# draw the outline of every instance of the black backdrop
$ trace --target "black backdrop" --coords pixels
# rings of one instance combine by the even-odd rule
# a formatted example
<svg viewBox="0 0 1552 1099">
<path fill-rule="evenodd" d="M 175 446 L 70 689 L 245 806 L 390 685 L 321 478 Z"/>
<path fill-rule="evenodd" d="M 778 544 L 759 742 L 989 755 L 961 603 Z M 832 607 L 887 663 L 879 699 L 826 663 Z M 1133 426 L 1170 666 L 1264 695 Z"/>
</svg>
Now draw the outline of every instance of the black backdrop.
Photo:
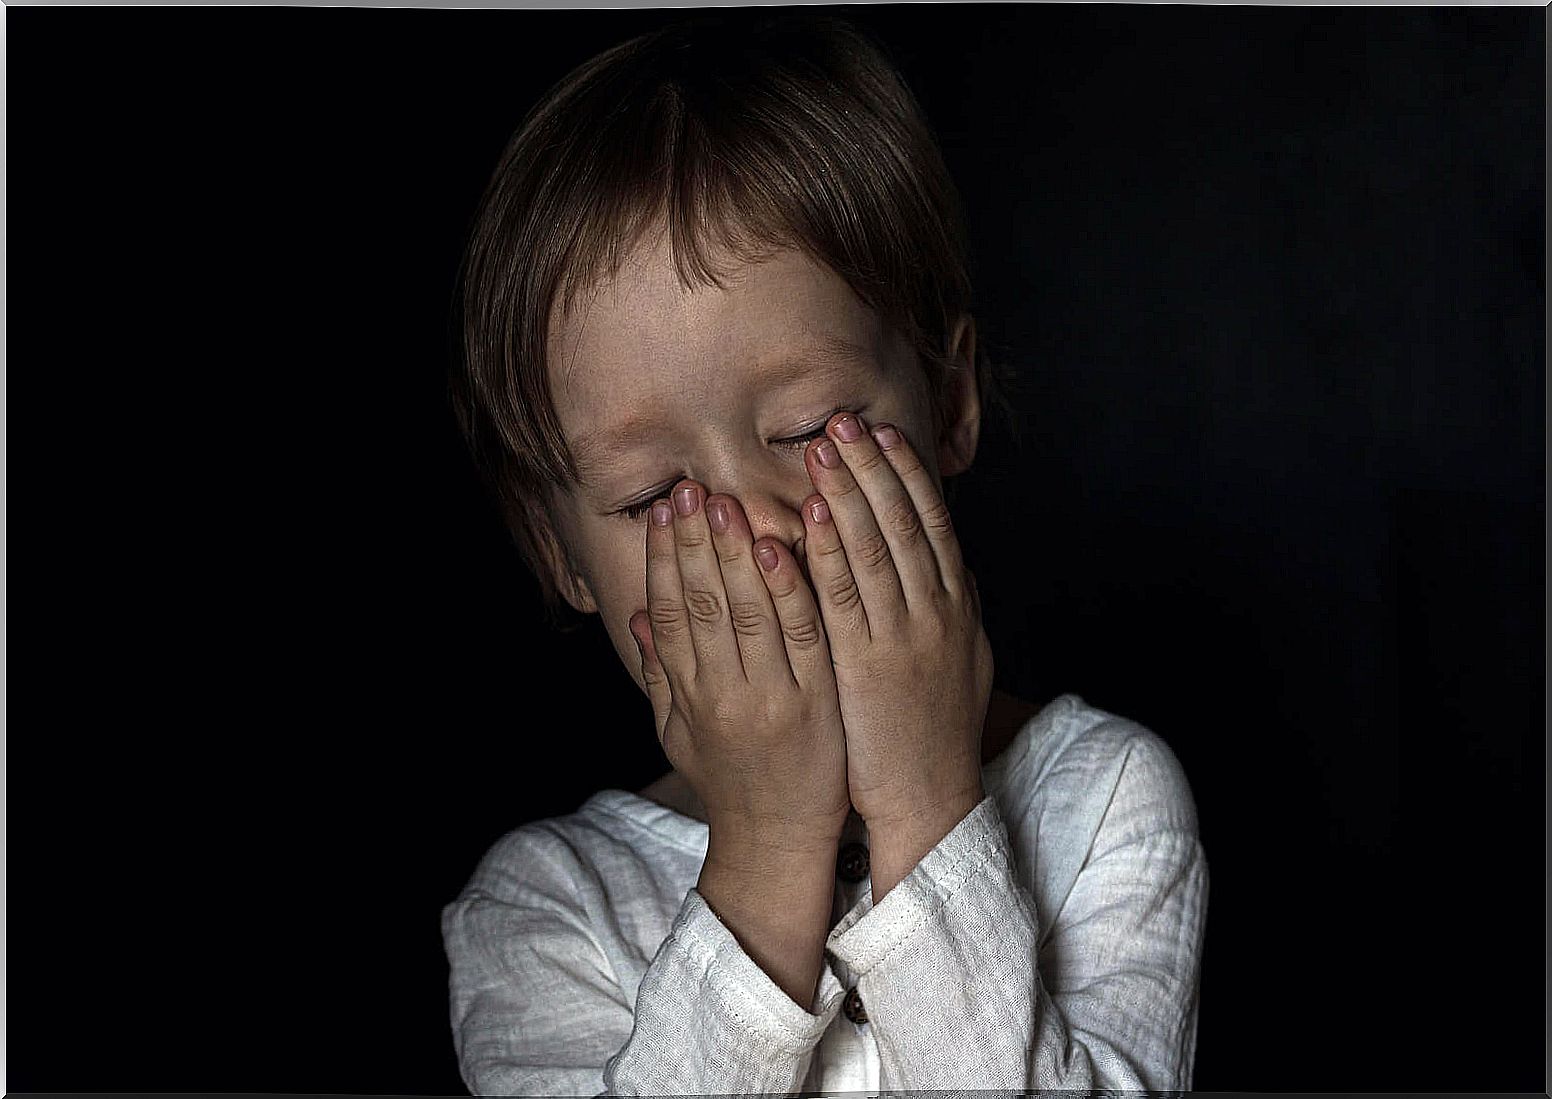
<svg viewBox="0 0 1552 1099">
<path fill-rule="evenodd" d="M 644 706 L 596 628 L 573 638 L 547 634 L 528 579 L 463 456 L 443 396 L 449 298 L 462 235 L 497 153 L 538 92 L 589 54 L 674 13 L 253 9 L 12 9 L 9 15 L 9 456 L 18 468 L 18 722 L 9 728 L 9 1085 L 15 1089 L 456 1092 L 437 915 L 496 836 L 526 819 L 568 811 L 601 786 L 640 787 L 663 767 Z M 892 48 L 935 123 L 970 210 L 983 338 L 1019 373 L 1019 441 L 993 430 L 956 506 L 1006 689 L 1040 702 L 1066 690 L 1152 725 L 1174 746 L 1194 783 L 1212 875 L 1196 1081 L 1202 1089 L 1541 1089 L 1543 1028 L 1544 186 L 1543 10 L 949 6 L 848 8 Z"/>
</svg>

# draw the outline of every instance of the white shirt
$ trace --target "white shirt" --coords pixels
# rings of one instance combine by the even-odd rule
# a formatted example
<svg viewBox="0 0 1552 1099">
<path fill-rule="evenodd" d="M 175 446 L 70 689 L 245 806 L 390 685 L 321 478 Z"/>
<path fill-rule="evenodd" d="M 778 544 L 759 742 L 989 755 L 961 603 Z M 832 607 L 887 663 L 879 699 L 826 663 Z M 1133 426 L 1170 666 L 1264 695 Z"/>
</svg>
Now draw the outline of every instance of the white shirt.
<svg viewBox="0 0 1552 1099">
<path fill-rule="evenodd" d="M 632 793 L 604 789 L 570 815 L 522 825 L 493 845 L 458 898 L 442 911 L 442 931 L 451 969 L 451 1022 L 463 1080 L 474 1094 L 665 1095 L 924 1090 L 1187 1090 L 1190 1086 L 1208 876 L 1193 801 L 1178 761 L 1158 735 L 1064 694 L 1030 719 L 1004 751 L 982 769 L 986 797 L 875 907 L 868 881 L 838 881 L 824 969 L 809 1011 L 792 1001 L 748 956 L 695 889 L 707 847 L 708 825 Z M 841 1008 L 850 988 L 859 992 L 867 1021 L 854 1023 Z M 841 843 L 864 842 L 866 830 L 854 813 Z"/>
</svg>

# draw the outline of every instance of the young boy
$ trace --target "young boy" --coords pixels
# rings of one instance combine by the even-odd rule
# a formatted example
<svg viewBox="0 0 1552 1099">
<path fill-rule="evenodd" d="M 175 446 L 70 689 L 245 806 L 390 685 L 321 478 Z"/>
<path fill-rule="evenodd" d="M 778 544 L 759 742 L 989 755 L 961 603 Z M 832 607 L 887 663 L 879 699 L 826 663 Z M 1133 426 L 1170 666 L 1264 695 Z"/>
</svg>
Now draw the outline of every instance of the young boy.
<svg viewBox="0 0 1552 1099">
<path fill-rule="evenodd" d="M 958 1089 L 1184 1089 L 1190 1086 L 1207 875 L 1189 789 L 1171 752 L 1152 732 L 1064 695 L 1041 709 L 992 691 L 993 657 L 941 489 L 976 453 L 982 400 L 963 236 L 952 185 L 916 103 L 878 50 L 843 23 L 797 16 L 732 31 L 715 21 L 692 22 L 609 49 L 565 79 L 532 113 L 503 156 L 482 203 L 463 276 L 466 357 L 453 381 L 462 427 L 553 607 L 597 615 L 651 706 L 670 772 L 640 793 L 604 789 L 569 816 L 525 825 L 496 843 L 444 916 L 455 1040 L 465 1081 L 475 1093 L 655 1095 Z"/>
</svg>

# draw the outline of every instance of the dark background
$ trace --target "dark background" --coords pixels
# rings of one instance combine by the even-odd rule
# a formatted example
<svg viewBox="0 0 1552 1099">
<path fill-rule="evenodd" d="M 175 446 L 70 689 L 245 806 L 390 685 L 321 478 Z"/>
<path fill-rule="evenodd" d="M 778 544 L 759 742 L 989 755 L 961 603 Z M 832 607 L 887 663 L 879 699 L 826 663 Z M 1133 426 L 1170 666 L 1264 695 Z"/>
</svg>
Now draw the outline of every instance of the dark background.
<svg viewBox="0 0 1552 1099">
<path fill-rule="evenodd" d="M 490 842 L 521 821 L 569 811 L 602 786 L 641 787 L 664 768 L 646 709 L 597 628 L 564 638 L 543 627 L 536 593 L 462 453 L 444 397 L 450 296 L 463 233 L 498 153 L 537 94 L 592 52 L 678 13 L 12 8 L 9 12 L 9 421 L 18 513 L 17 722 L 9 728 L 9 1084 L 12 1089 L 457 1092 L 438 919 Z M 1194 785 L 1212 874 L 1196 1078 L 1201 1089 L 1542 1090 L 1544 887 L 1544 10 L 933 6 L 848 9 L 889 44 L 932 118 L 970 209 L 982 336 L 1019 376 L 1019 445 L 995 424 L 955 506 L 1007 690 L 1042 703 L 1064 690 L 1153 726 L 1176 749 Z"/>
</svg>

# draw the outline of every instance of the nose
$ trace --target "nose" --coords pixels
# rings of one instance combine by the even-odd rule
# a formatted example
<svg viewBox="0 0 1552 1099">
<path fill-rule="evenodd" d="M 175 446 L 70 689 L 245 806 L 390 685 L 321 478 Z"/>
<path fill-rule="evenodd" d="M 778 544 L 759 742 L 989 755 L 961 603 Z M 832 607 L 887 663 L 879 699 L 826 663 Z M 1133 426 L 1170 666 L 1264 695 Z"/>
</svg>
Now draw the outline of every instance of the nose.
<svg viewBox="0 0 1552 1099">
<path fill-rule="evenodd" d="M 746 489 L 741 495 L 736 489 L 729 493 L 738 499 L 743 508 L 755 541 L 767 537 L 773 538 L 789 548 L 806 574 L 803 521 L 797 509 L 801 501 L 789 500 L 784 493 Z"/>
</svg>

